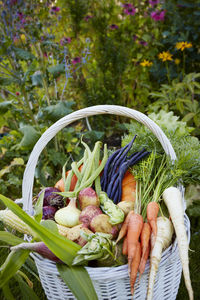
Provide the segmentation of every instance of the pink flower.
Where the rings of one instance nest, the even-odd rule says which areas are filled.
[[[71,42],[71,38],[69,37],[63,37],[60,41],[60,45],[63,46],[66,44],[72,43]]]
[[[72,60],[72,64],[74,64],[74,65],[81,62],[81,58],[80,57],[76,57]]]
[[[154,0],[149,0],[149,4],[153,7],[158,4],[159,4],[159,0],[156,0],[152,1]]]
[[[125,14],[134,16],[136,12],[136,9],[134,7],[131,7],[124,9],[124,12]]]
[[[151,14],[151,18],[155,20],[156,21],[163,21],[165,17],[165,10],[161,11],[155,10],[157,11],[153,11]]]

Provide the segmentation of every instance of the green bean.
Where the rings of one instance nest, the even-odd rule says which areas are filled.
[[[105,165],[108,158],[108,155],[107,146],[105,143],[104,148],[104,156],[101,163],[97,169],[93,172],[89,178],[85,181],[82,180],[81,186],[78,188],[77,192],[79,192],[84,188],[90,186],[97,177],[98,176],[99,176]]]

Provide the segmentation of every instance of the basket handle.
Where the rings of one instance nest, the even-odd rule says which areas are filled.
[[[45,131],[35,145],[31,153],[28,161],[26,167],[23,178],[22,187],[22,195],[23,209],[29,214],[33,214],[32,203],[32,193],[34,178],[35,170],[39,156],[49,141],[62,129],[68,125],[80,119],[91,116],[103,114],[112,114],[127,117],[134,119],[143,124],[150,129],[160,142],[166,154],[169,155],[172,161],[176,160],[176,155],[174,150],[169,140],[159,126],[144,114],[136,110],[121,106],[113,105],[96,105],[76,111],[60,119]]]

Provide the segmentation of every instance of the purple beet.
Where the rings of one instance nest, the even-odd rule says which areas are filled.
[[[58,208],[64,207],[64,198],[60,195],[55,193],[57,192],[61,192],[58,188],[52,187],[48,187],[44,189],[38,194],[37,199],[40,196],[43,191],[45,191],[44,195],[44,199],[43,206],[54,206]]]
[[[56,211],[57,211],[57,208],[53,206],[44,206],[43,209],[43,214],[42,219],[48,220],[46,219],[54,220],[54,216]]]

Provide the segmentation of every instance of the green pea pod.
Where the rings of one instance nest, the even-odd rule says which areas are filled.
[[[108,198],[107,194],[104,192],[100,192],[99,198],[100,202],[100,206],[103,212],[109,216],[110,218],[109,223],[110,221],[110,224],[114,225],[122,223],[124,221],[124,217],[125,217],[124,213],[118,206],[114,204],[112,200]]]

